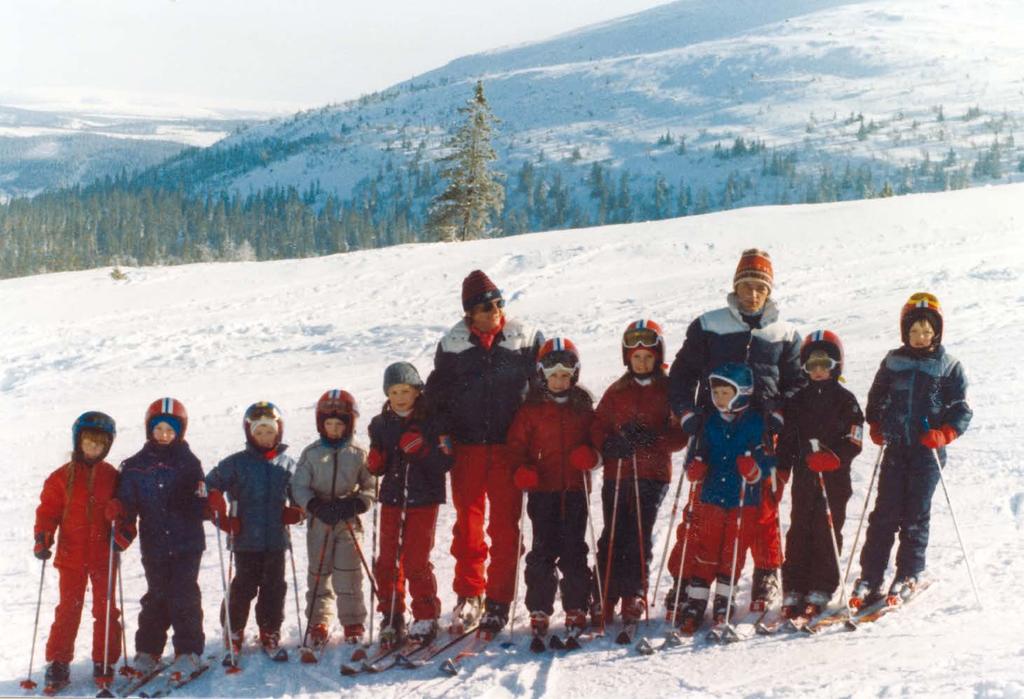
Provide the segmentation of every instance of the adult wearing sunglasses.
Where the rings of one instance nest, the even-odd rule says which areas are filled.
[[[425,392],[437,417],[454,442],[455,462],[451,472],[452,501],[457,511],[451,551],[456,560],[453,587],[458,599],[452,620],[453,631],[480,622],[480,629],[495,633],[506,625],[514,590],[522,493],[513,485],[513,461],[506,446],[506,434],[535,374],[536,359],[544,336],[521,322],[506,317],[502,293],[485,273],[476,269],[463,280],[462,303],[464,315],[439,342],[435,356],[435,366],[427,381]],[[484,539],[485,503],[490,503],[486,529],[491,545]]]
[[[733,278],[733,292],[727,295],[727,306],[703,314],[690,324],[683,344],[670,368],[670,405],[683,430],[691,435],[698,434],[704,415],[713,410],[706,378],[711,370],[726,362],[746,363],[754,373],[753,409],[760,410],[765,418],[764,446],[771,454],[784,422],[782,408],[784,401],[806,383],[799,357],[801,338],[794,325],[780,319],[778,306],[771,297],[774,279],[772,263],[768,253],[757,248],[743,251]],[[750,545],[755,566],[751,607],[755,609],[771,603],[779,594],[778,569],[782,563],[781,540],[778,521],[778,503],[789,473],[780,471],[766,481],[759,526]]]

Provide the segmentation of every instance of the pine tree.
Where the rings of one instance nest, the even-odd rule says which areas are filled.
[[[497,160],[497,155],[491,143],[493,128],[499,121],[493,114],[484,95],[482,81],[477,81],[475,95],[458,111],[466,117],[464,123],[446,144],[451,153],[442,159],[440,175],[449,181],[447,187],[431,204],[429,227],[433,238],[443,241],[476,239],[490,235],[492,217],[500,217],[504,204],[503,175],[490,169],[490,162]]]

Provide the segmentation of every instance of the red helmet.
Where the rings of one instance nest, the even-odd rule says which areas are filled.
[[[940,303],[936,296],[927,292],[918,292],[911,295],[900,311],[900,325],[901,339],[904,344],[909,344],[909,331],[911,326],[919,320],[927,320],[934,330],[935,336],[933,340],[933,346],[940,344],[942,340],[943,324],[944,320]]]
[[[843,344],[837,334],[830,330],[823,329],[814,331],[805,337],[800,347],[800,365],[807,370],[806,364],[812,352],[816,350],[821,350],[827,353],[833,363],[829,368],[833,377],[838,377],[842,374],[844,358]]]
[[[567,338],[556,337],[546,340],[540,349],[537,356],[537,369],[542,381],[556,370],[560,369],[572,372],[572,385],[575,385],[578,380],[580,372],[580,357],[577,349],[573,342]]]
[[[355,431],[355,420],[359,415],[355,398],[349,392],[339,389],[331,389],[324,393],[317,402],[316,409],[316,424],[318,433],[322,436],[324,435],[324,421],[329,418],[339,418],[347,424],[350,435]]]
[[[622,340],[622,354],[623,362],[628,368],[631,351],[640,348],[650,349],[655,355],[656,366],[660,367],[664,360],[664,342],[662,330],[659,324],[651,320],[638,320],[631,323],[624,332]]]
[[[154,426],[159,422],[165,422],[175,429],[176,435],[176,440],[184,440],[188,422],[188,414],[184,405],[175,398],[165,397],[152,402],[146,411],[145,422],[146,438],[150,438]]]

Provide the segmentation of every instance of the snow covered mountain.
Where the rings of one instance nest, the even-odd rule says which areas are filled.
[[[944,498],[934,497],[928,575],[938,583],[911,608],[855,633],[840,631],[662,654],[645,659],[608,641],[595,641],[573,655],[533,657],[522,635],[512,653],[496,648],[469,663],[461,680],[440,677],[436,666],[344,680],[337,671],[348,650],[333,645],[320,666],[274,665],[260,655],[245,658],[246,671],[228,678],[218,667],[189,687],[188,696],[432,696],[676,697],[681,696],[1024,696],[1021,640],[1012,597],[1024,575],[1024,426],[1018,393],[1024,374],[1015,352],[1024,342],[1019,311],[1024,299],[1024,184],[956,192],[824,205],[753,208],[660,222],[547,233],[460,244],[409,245],[313,259],[129,269],[127,281],[115,281],[102,269],[0,281],[0,324],[6,331],[0,350],[0,397],[6,485],[0,493],[0,572],[6,622],[0,645],[0,695],[19,695],[28,660],[40,564],[31,556],[33,512],[43,478],[67,457],[70,423],[85,409],[104,409],[120,422],[111,458],[116,463],[142,445],[144,408],[158,396],[175,395],[190,409],[190,443],[207,468],[242,444],[241,417],[246,405],[265,398],[284,410],[286,439],[296,451],[315,437],[313,405],[323,390],[341,385],[361,402],[360,437],[383,401],[379,382],[386,364],[410,360],[426,375],[439,337],[460,316],[460,280],[473,268],[483,268],[505,291],[510,314],[575,341],[583,354],[582,383],[599,394],[621,373],[619,335],[629,321],[646,316],[661,321],[673,352],[693,317],[722,303],[741,249],[755,244],[769,248],[774,259],[780,308],[805,333],[824,326],[839,332],[847,350],[847,385],[862,401],[884,351],[898,343],[897,312],[909,293],[927,288],[939,296],[945,308],[947,348],[966,366],[975,416],[969,432],[952,446],[946,476],[986,604],[977,612]],[[213,533],[210,528],[201,575],[209,653],[217,649],[216,607],[222,597]],[[442,508],[434,556],[445,612],[451,608],[450,505]],[[869,444],[853,468],[854,490],[845,534],[851,539],[862,509],[876,449]],[[144,583],[136,546],[124,557],[127,629],[133,635]],[[87,621],[78,636],[72,691],[92,695]],[[57,595],[56,577],[47,571],[40,641],[44,641]],[[295,644],[297,631],[290,591],[284,630],[285,643]],[[659,553],[667,534],[670,503],[663,504],[655,533]],[[298,552],[299,580],[304,579],[305,553]]]
[[[503,171],[514,173],[526,163],[559,167],[582,207],[595,209],[588,220],[602,222],[594,201],[594,163],[616,178],[623,172],[643,196],[672,202],[653,205],[649,218],[756,203],[784,203],[852,198],[878,193],[887,182],[898,192],[958,188],[974,183],[1017,180],[1024,154],[1012,136],[1024,116],[1024,47],[1018,29],[1024,22],[1024,6],[1014,0],[801,0],[708,2],[680,0],[654,9],[531,44],[468,56],[378,93],[349,102],[270,121],[158,170],[158,180],[186,179],[197,189],[249,192],[279,186],[305,191],[314,183],[343,198],[392,171],[433,157],[477,79],[482,79],[495,113],[503,120],[498,147]],[[199,167],[219,154],[225,155],[222,168]],[[259,152],[239,165],[238,152]],[[188,176],[199,168],[204,179]]]

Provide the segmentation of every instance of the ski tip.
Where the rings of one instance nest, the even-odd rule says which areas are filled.
[[[638,653],[645,655],[650,655],[654,653],[654,649],[650,642],[647,638],[641,638],[637,643],[635,647]]]
[[[344,676],[352,676],[357,674],[361,671],[357,668],[354,668],[347,665],[348,664],[343,664],[340,668],[340,673]]]
[[[97,698],[109,699],[115,696],[108,687],[103,687],[96,695]]]
[[[459,674],[459,669],[451,659],[447,659],[441,664],[440,668],[442,672],[451,676],[455,676]]]
[[[569,637],[564,644],[565,650],[571,651],[572,650],[576,650],[581,647],[579,641],[576,637]]]

